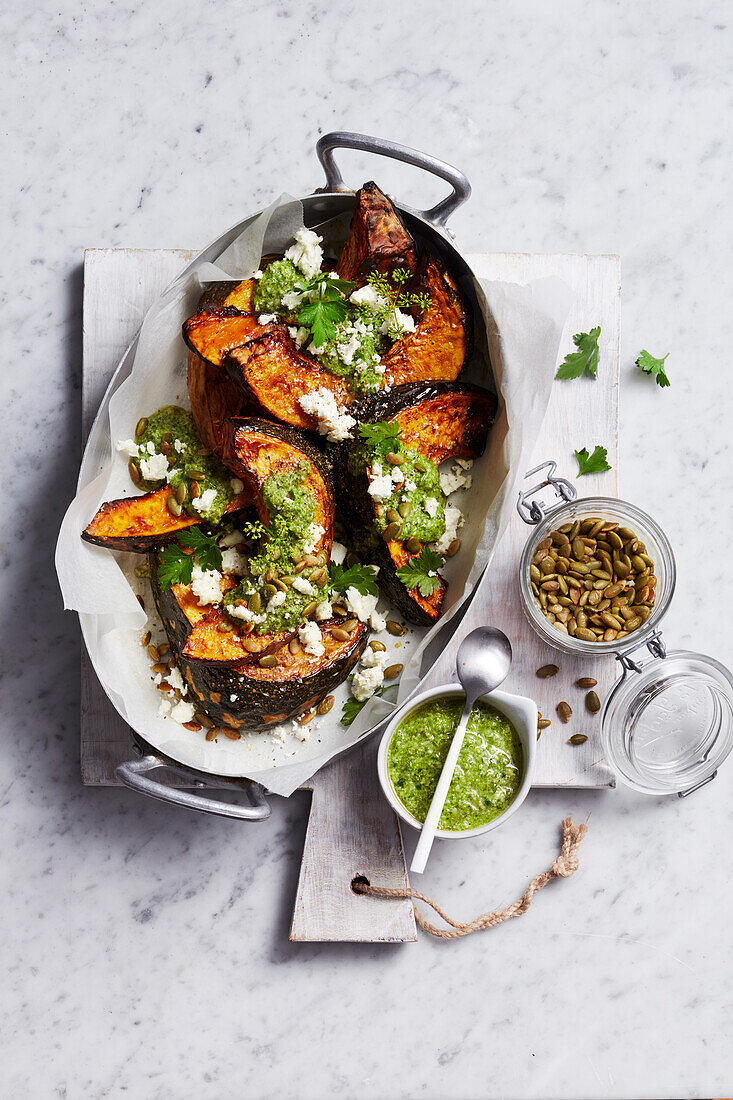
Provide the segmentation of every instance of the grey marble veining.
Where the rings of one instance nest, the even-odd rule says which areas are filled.
[[[664,630],[673,646],[699,648],[732,665],[730,574],[720,549],[730,546],[731,309],[731,11],[727,3],[688,0],[509,4],[474,0],[456,4],[252,3],[61,4],[5,5],[0,21],[6,56],[0,76],[3,324],[4,538],[2,566],[5,623],[2,773],[3,897],[2,1097],[266,1098],[722,1096],[731,1089],[731,766],[689,802],[648,800],[630,793],[533,793],[522,812],[487,841],[437,847],[423,886],[461,918],[509,901],[554,857],[561,817],[591,818],[578,877],[548,886],[522,920],[459,943],[421,942],[401,947],[291,946],[287,934],[307,807],[305,794],[278,805],[270,823],[253,828],[174,811],[118,790],[82,790],[78,777],[78,629],[61,607],[52,567],[54,535],[74,486],[79,450],[81,260],[85,246],[197,247],[283,189],[297,194],[321,183],[312,148],[319,133],[339,127],[380,134],[441,155],[467,171],[475,192],[452,226],[465,250],[620,252],[623,272],[621,437],[623,494],[655,514],[671,536],[678,558],[680,586]],[[374,176],[415,206],[435,201],[441,187],[402,167],[377,165],[355,155],[342,158],[348,180]],[[632,367],[641,347],[669,356],[670,390],[660,391]]]

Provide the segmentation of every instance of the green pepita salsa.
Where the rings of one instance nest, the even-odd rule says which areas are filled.
[[[237,625],[250,622],[256,634],[273,633],[292,628],[302,621],[308,608],[326,599],[329,583],[327,566],[328,558],[324,551],[309,552],[320,539],[320,534],[313,529],[317,497],[305,486],[310,470],[305,462],[291,471],[271,475],[262,485],[262,499],[269,518],[269,529],[260,524],[248,525],[248,533],[257,540],[256,552],[248,564],[248,573],[236,588],[224,595],[224,610]]]
[[[512,723],[490,704],[479,702],[472,709],[467,731],[439,824],[439,829],[460,832],[470,830],[489,823],[506,810],[515,799],[523,778],[524,764],[520,739]],[[387,771],[397,798],[418,821],[424,821],[464,705],[462,697],[444,697],[431,700],[408,715],[397,727],[390,741],[387,754]]]
[[[131,462],[141,474],[136,484],[148,491],[155,490],[169,483],[174,499],[179,486],[183,485],[181,507],[190,515],[203,517],[212,524],[219,523],[234,492],[231,475],[217,457],[205,449],[198,433],[191,413],[177,406],[164,406],[138,423],[134,441],[138,449],[137,455],[132,456]],[[161,476],[145,476],[151,467],[156,474],[161,469]]]

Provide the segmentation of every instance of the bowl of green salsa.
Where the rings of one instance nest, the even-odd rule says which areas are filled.
[[[518,809],[529,791],[536,753],[537,707],[533,700],[496,690],[478,700],[471,713],[467,731],[436,834],[440,838],[454,839],[477,835],[494,829]],[[398,714],[384,732],[378,752],[378,774],[385,795],[401,818],[418,830],[422,827],[465,701],[465,696],[460,686],[447,685],[431,689],[416,697],[407,710]]]

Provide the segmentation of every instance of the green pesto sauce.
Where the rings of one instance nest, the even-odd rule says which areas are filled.
[[[291,629],[303,620],[303,612],[313,601],[322,602],[326,597],[329,585],[315,583],[313,579],[327,564],[327,555],[322,551],[314,555],[315,563],[298,574],[294,572],[295,564],[304,557],[304,550],[315,515],[316,497],[303,485],[309,473],[309,465],[304,464],[284,474],[272,474],[262,485],[262,498],[270,520],[270,528],[264,529],[256,555],[249,561],[249,575],[234,589],[224,596],[224,607],[234,621],[241,625],[243,620],[230,613],[239,599],[251,604],[263,618],[254,625],[255,633],[262,634]],[[278,589],[275,581],[285,584],[284,601],[268,611],[267,607]],[[309,583],[313,591],[300,592],[293,585],[296,575]]]
[[[511,722],[488,703],[478,702],[472,710],[467,731],[439,824],[441,830],[466,831],[491,822],[511,805],[520,787],[523,773],[523,754],[519,737]],[[399,724],[389,744],[387,756],[387,771],[398,799],[417,820],[424,821],[464,705],[463,698],[436,698],[420,707]]]
[[[253,298],[254,310],[259,313],[272,313],[289,315],[292,311],[283,309],[282,299],[285,294],[296,290],[296,283],[301,281],[303,277],[292,262],[288,260],[276,260],[267,265],[261,278],[257,280]]]
[[[228,503],[234,494],[231,484],[231,475],[215,455],[206,452],[197,430],[191,413],[177,406],[164,406],[148,417],[146,427],[135,439],[141,460],[149,455],[148,443],[153,445],[155,453],[161,453],[165,441],[170,448],[168,457],[170,486],[174,492],[183,481],[186,487],[186,495],[183,502],[183,508],[190,516],[201,516],[213,525],[221,521]],[[198,484],[200,496],[212,489],[216,492],[212,502],[204,512],[195,509],[191,495],[191,485],[195,480]],[[166,479],[152,480],[141,479],[139,485],[147,491],[155,490],[166,484]],[[176,441],[184,447],[180,451],[175,445]]]
[[[441,488],[439,470],[427,457],[412,449],[399,446],[399,454],[405,458],[400,468],[404,475],[404,481],[397,486],[386,500],[374,503],[374,527],[380,535],[392,521],[387,512],[398,512],[401,505],[409,504],[408,514],[402,518],[402,526],[399,538],[404,541],[414,536],[424,543],[436,541],[446,530],[445,511],[446,497]],[[368,467],[374,472],[375,463],[381,467],[382,475],[391,474],[393,467],[384,457],[375,454],[370,448],[364,446],[354,448],[349,459],[349,466],[352,473],[363,472]],[[431,516],[424,506],[429,498],[437,500],[435,515]]]

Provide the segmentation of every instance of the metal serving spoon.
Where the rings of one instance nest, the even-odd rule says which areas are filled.
[[[508,637],[500,630],[489,627],[480,627],[468,634],[459,647],[456,662],[457,674],[466,695],[466,700],[462,715],[454,735],[420,834],[410,867],[413,872],[422,873],[425,869],[456,765],[464,740],[468,722],[472,708],[478,698],[498,687],[508,675],[512,660],[512,650]]]

